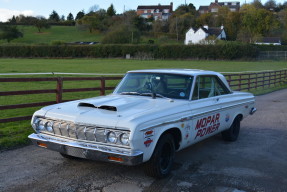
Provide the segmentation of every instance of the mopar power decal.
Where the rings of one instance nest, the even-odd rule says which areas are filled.
[[[197,132],[195,138],[196,140],[198,137],[202,137],[204,136],[212,133],[218,130],[220,123],[219,118],[220,120],[220,115],[218,112],[217,114],[210,116],[199,119],[197,121],[196,125],[195,130],[197,130]]]

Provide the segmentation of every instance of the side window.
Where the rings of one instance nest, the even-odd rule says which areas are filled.
[[[196,80],[193,94],[192,99],[193,100],[202,99],[216,96],[221,95],[228,94],[229,92],[229,91],[221,81],[215,76],[198,76]]]

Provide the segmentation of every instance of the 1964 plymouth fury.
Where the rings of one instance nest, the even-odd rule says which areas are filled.
[[[170,173],[173,162],[175,152],[216,134],[221,133],[224,140],[235,141],[238,137],[240,129],[240,122],[248,115],[256,112],[254,96],[249,93],[232,91],[223,75],[210,71],[183,69],[154,69],[152,70],[143,70],[129,71],[111,95],[91,98],[52,105],[42,108],[34,113],[31,123],[36,133],[29,136],[35,145],[56,151],[68,158],[77,157],[95,160],[114,162],[127,165],[136,165],[145,162],[146,173],[151,176],[161,178],[166,176]]]

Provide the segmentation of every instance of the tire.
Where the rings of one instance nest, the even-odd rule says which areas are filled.
[[[163,178],[169,175],[170,174],[173,163],[175,151],[175,145],[173,136],[170,134],[165,134],[160,137],[160,138],[156,146],[152,156],[150,160],[145,164],[145,171],[147,175],[152,177],[159,178]]]
[[[236,141],[239,135],[240,129],[240,118],[238,115],[234,120],[232,124],[229,129],[226,130],[222,132],[222,136],[225,141]]]

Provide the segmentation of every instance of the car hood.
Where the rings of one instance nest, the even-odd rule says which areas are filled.
[[[137,117],[141,114],[151,113],[158,110],[160,106],[165,106],[165,109],[169,103],[173,103],[168,99],[162,98],[152,99],[151,97],[143,96],[138,96],[108,95],[110,96],[99,97],[69,102],[47,107],[46,110],[45,117],[48,118],[64,120],[79,123],[95,125],[99,126],[115,128],[118,122],[122,119],[132,119],[132,117]],[[45,111],[45,108],[41,109]]]

